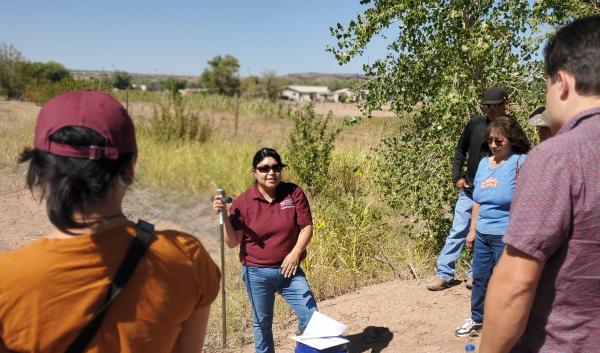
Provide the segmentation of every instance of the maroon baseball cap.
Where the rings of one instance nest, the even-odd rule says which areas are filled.
[[[113,97],[104,93],[87,90],[79,90],[61,94],[53,98],[43,106],[39,114],[35,130],[34,147],[39,150],[62,156],[95,159],[116,159],[125,154],[135,153],[137,150],[134,125],[125,108]],[[50,136],[63,128],[69,126],[76,126],[89,128],[101,135],[105,140],[105,146],[73,146],[50,141]]]

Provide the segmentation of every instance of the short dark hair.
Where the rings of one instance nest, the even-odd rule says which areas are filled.
[[[522,127],[515,119],[507,117],[498,117],[489,123],[487,126],[485,138],[488,139],[492,130],[493,129],[497,129],[508,139],[511,144],[513,151],[520,153],[527,153],[531,149],[531,145]],[[489,147],[486,142],[485,148],[489,153]]]
[[[600,15],[595,15],[577,19],[577,20],[559,30],[549,41],[545,49],[545,69],[546,73],[554,81],[559,70],[565,70],[575,77],[576,85],[575,90],[582,95],[600,95]]]
[[[89,223],[75,221],[73,215],[75,211],[85,211],[86,205],[91,201],[101,200],[105,196],[109,186],[123,176],[134,157],[133,153],[122,155],[117,160],[105,159],[91,159],[60,156],[36,149],[26,148],[19,157],[19,163],[30,161],[26,179],[27,184],[30,190],[37,189],[41,191],[42,198],[46,198],[46,208],[50,222],[60,230],[68,233],[67,229],[85,228]],[[105,139],[95,131],[85,127],[69,126],[59,130],[50,137],[50,141],[73,146],[105,146]]]
[[[268,157],[271,157],[275,159],[277,163],[283,167],[285,167],[285,164],[283,163],[279,154],[276,150],[271,148],[264,147],[260,149],[259,149],[254,156],[252,164],[253,169],[255,169],[261,161]]]

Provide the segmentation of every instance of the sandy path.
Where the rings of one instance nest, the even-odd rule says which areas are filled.
[[[470,292],[462,284],[441,292],[428,292],[424,283],[395,281],[387,283],[366,287],[358,291],[319,303],[319,310],[327,315],[348,325],[347,336],[351,341],[349,348],[349,353],[378,352],[459,353],[464,351],[464,346],[471,341],[478,346],[479,338],[456,338],[452,332],[469,314]],[[295,342],[288,338],[294,334],[294,325],[290,325],[290,330],[277,334],[277,353],[294,353]],[[228,352],[245,353],[254,352],[253,347],[246,346],[228,350]]]

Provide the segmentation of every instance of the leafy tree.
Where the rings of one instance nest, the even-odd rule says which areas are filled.
[[[241,79],[240,86],[240,91],[243,96],[252,97],[260,97],[262,94],[260,86],[260,78],[257,76],[249,76]]]
[[[242,79],[241,84],[241,91],[244,96],[265,98],[274,101],[280,97],[281,90],[286,83],[285,79],[276,75],[275,71],[269,71],[264,73],[261,77],[255,76],[249,76]]]
[[[285,80],[277,76],[274,71],[269,71],[264,73],[261,79],[261,86],[262,86],[265,98],[267,98],[274,101],[278,99],[280,95],[282,87],[285,85]]]
[[[46,63],[37,62],[31,63],[30,68],[30,72],[33,79],[38,83],[43,82],[57,82],[61,81],[65,79],[72,78],[72,76],[69,70],[64,67],[66,66],[56,62],[50,61]]]
[[[238,60],[234,56],[228,55],[223,56],[219,55],[208,62],[209,66],[201,75],[200,80],[201,84],[211,92],[223,95],[233,96],[240,91],[240,81],[238,74],[240,66]]]
[[[450,226],[449,210],[456,194],[450,182],[451,162],[455,145],[464,125],[472,114],[481,113],[479,106],[480,95],[487,86],[500,85],[508,89],[511,98],[511,113],[523,122],[528,112],[543,101],[544,77],[539,49],[549,29],[569,21],[573,17],[600,11],[597,1],[552,0],[548,1],[510,0],[501,1],[435,0],[361,0],[366,9],[344,25],[339,23],[329,30],[338,43],[327,48],[341,65],[360,55],[374,37],[383,36],[389,40],[385,56],[363,67],[368,79],[361,87],[370,91],[363,107],[367,113],[380,107],[391,99],[393,108],[405,129],[403,135],[384,140],[378,154],[380,166],[378,182],[390,203],[405,212],[406,216],[412,219],[411,234],[426,236],[425,245],[441,244]]]
[[[116,89],[123,90],[127,89],[131,87],[131,77],[128,72],[122,71],[114,71],[111,76],[111,86]]]
[[[185,88],[186,86],[187,81],[178,77],[170,76],[164,81],[162,85],[164,89],[166,89],[171,95],[175,95],[179,93],[179,90]]]
[[[4,95],[10,98],[18,98],[22,95],[24,88],[27,83],[27,74],[28,64],[20,52],[12,45],[4,43],[0,43],[0,95]]]

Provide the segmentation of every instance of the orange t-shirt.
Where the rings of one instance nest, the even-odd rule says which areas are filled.
[[[108,286],[121,263],[135,234],[135,224],[129,224],[91,236],[85,235],[66,239],[42,238],[21,249],[0,254],[0,351],[63,353],[99,308],[105,298]],[[190,235],[174,231],[157,231],[155,240],[139,263],[133,275],[108,310],[101,326],[86,352],[124,352],[163,353],[176,351],[176,342],[182,326],[195,309],[209,305],[218,296],[220,272],[200,241]]]

